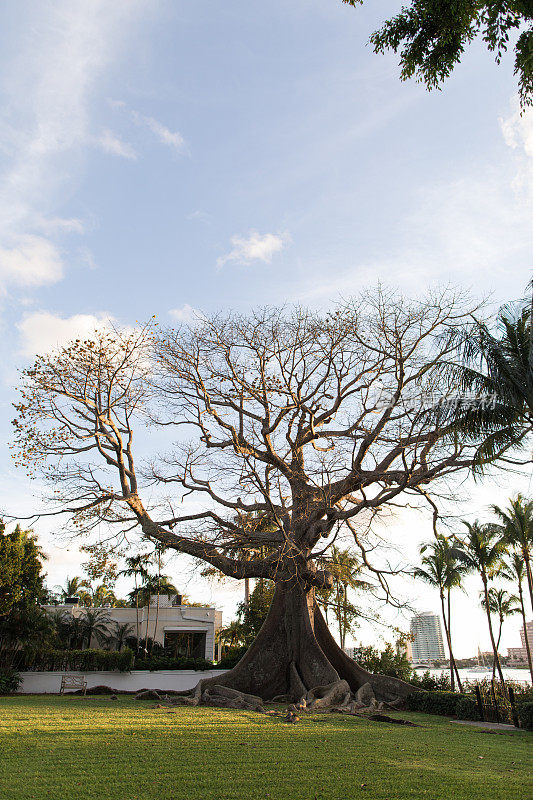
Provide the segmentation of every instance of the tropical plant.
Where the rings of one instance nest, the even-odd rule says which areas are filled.
[[[89,582],[85,579],[79,576],[75,576],[71,578],[67,576],[64,586],[58,586],[60,597],[63,601],[71,597],[83,598],[86,594],[90,586]]]
[[[458,558],[447,538],[441,535],[437,535],[434,541],[422,545],[420,549],[422,566],[415,569],[413,573],[415,577],[424,581],[438,590],[441,603],[441,611],[450,658],[450,683],[453,692],[455,686],[455,676],[461,693],[463,689],[453,653],[451,630],[451,589],[461,586],[462,580],[467,568]]]
[[[474,471],[482,471],[486,464],[505,457],[509,449],[524,447],[526,437],[533,429],[533,341],[531,323],[531,306],[527,304],[519,307],[508,306],[500,310],[495,331],[484,322],[476,321],[474,328],[457,332],[456,336],[464,361],[442,364],[459,391],[459,399],[439,403],[437,415],[442,424],[448,424],[452,438],[458,435],[478,445],[474,461]]]
[[[76,618],[80,620],[82,632],[82,643],[90,650],[93,637],[97,640],[99,644],[105,642],[109,632],[109,627],[111,623],[111,618],[105,610],[88,608]]]
[[[135,605],[136,613],[136,635],[137,643],[136,650],[138,653],[140,638],[139,607],[139,596],[138,591],[139,581],[143,581],[147,574],[147,565],[149,558],[149,554],[136,554],[125,559],[126,567],[118,574],[127,577],[134,577],[134,594],[130,592],[130,598]]]
[[[497,526],[489,523],[482,524],[478,521],[471,523],[463,521],[468,533],[462,537],[457,537],[454,546],[454,553],[458,559],[464,563],[470,571],[478,573],[482,579],[484,606],[486,612],[491,642],[496,666],[501,683],[505,687],[505,682],[502,670],[492,624],[489,599],[489,582],[501,566],[503,557],[506,551],[506,543],[501,536]]]
[[[329,553],[319,561],[320,565],[329,570],[333,577],[333,586],[318,589],[315,594],[318,603],[324,610],[327,622],[328,618],[328,609],[332,607],[339,631],[340,646],[344,650],[347,635],[354,630],[358,616],[358,609],[349,601],[348,589],[356,590],[366,589],[370,587],[369,583],[359,577],[363,565],[359,557],[352,551],[348,549],[343,550],[333,545]]]
[[[499,654],[499,649],[504,621],[508,616],[521,612],[517,604],[518,598],[510,594],[503,589],[497,589],[494,587],[490,587],[487,594],[488,606],[483,592],[481,596],[481,604],[484,609],[498,618],[498,634],[496,640],[496,650]],[[496,664],[496,660],[494,657],[492,675],[495,676]]]
[[[133,632],[132,626],[128,623],[120,623],[115,621],[113,628],[109,631],[105,640],[107,645],[112,645],[116,650],[120,651],[127,645],[127,641],[131,636]]]
[[[524,575],[528,584],[531,606],[533,612],[533,583],[531,561],[531,556],[533,549],[533,501],[526,501],[520,493],[515,498],[511,500],[507,509],[502,509],[496,505],[491,506],[493,511],[502,523],[500,530],[506,543],[518,551],[522,556],[524,563]]]

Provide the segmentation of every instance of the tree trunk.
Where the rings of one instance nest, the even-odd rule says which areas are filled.
[[[137,641],[136,654],[139,655],[140,637],[139,612],[139,600],[137,582],[137,578],[135,575],[135,594],[136,616],[136,637]]]
[[[491,617],[490,613],[487,582],[486,576],[482,575],[484,594],[490,637],[494,655],[496,665],[501,683],[505,688],[505,681],[503,675],[500,661],[497,647],[494,636]]]
[[[528,549],[526,546],[523,550],[523,554],[525,565],[526,576],[529,590],[530,600],[532,612],[533,612],[533,579],[531,567],[531,563]]]
[[[461,694],[463,690],[462,685],[453,655],[452,647],[451,642],[450,632],[445,612],[444,595],[443,591],[441,591],[440,594],[442,614],[446,637],[449,650],[450,662],[452,669],[454,669],[456,674],[459,688]]]
[[[448,620],[448,635],[449,657],[450,679],[451,691],[455,691],[455,676],[454,663],[452,651],[451,646],[451,593],[449,588],[447,591]]]
[[[250,591],[250,579],[245,577],[244,582],[244,604],[247,609],[249,605]]]
[[[280,696],[289,696],[295,703],[311,690],[333,684],[342,680],[346,681],[351,691],[356,692],[363,684],[370,683],[377,700],[392,701],[406,696],[414,690],[412,686],[395,678],[369,673],[345,654],[335,641],[326,624],[314,597],[314,591],[306,589],[297,584],[278,583],[268,615],[257,637],[245,655],[234,668],[224,675],[201,681],[196,690],[197,694],[216,684],[267,700]]]
[[[523,623],[523,627],[525,638],[525,644],[528,662],[532,684],[533,684],[533,665],[531,651],[527,634],[526,621],[526,617],[523,594],[521,582],[519,582],[519,593],[520,605]]]

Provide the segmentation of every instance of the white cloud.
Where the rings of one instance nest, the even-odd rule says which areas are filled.
[[[64,318],[53,314],[47,311],[38,311],[24,317],[17,327],[21,336],[21,354],[31,357],[39,353],[44,353],[66,344],[73,339],[91,336],[95,330],[112,324],[112,317],[106,314],[93,315],[89,314],[79,314]]]
[[[203,317],[202,312],[188,304],[186,304],[179,308],[171,309],[168,313],[177,323],[188,325],[196,325]]]
[[[0,291],[4,290],[10,285],[25,287],[34,287],[57,282],[63,277],[63,263],[59,252],[56,246],[45,238],[33,235],[19,236],[10,248],[0,248]]]
[[[288,236],[269,233],[261,235],[256,231],[252,230],[247,237],[233,236],[231,239],[232,248],[230,252],[225,255],[218,258],[216,264],[219,269],[229,262],[233,262],[243,265],[247,265],[255,261],[261,261],[265,263],[271,263],[273,255],[281,251]]]
[[[505,141],[508,146],[514,149],[520,148],[524,151],[526,155],[533,158],[533,110],[527,109],[521,116],[518,101],[516,98],[513,102],[515,110],[507,119],[500,118],[499,121],[502,133]]]
[[[156,119],[150,116],[146,116],[135,110],[130,110],[124,101],[116,100],[109,100],[109,104],[114,108],[124,111],[137,126],[146,127],[152,132],[159,142],[176,150],[181,151],[185,144],[185,140],[179,131],[173,131]]]
[[[176,149],[181,150],[185,144],[185,140],[179,132],[174,132],[154,118],[141,115],[136,112],[132,112],[132,113],[139,124],[143,124],[147,126],[160,142]]]
[[[115,58],[124,39],[147,0],[96,0],[90,3],[58,0],[52,3],[31,4],[30,18],[17,34],[20,40],[17,55],[3,67],[3,113],[0,118],[0,150],[6,154],[6,168],[0,175],[0,236],[11,245],[20,238],[42,233],[49,239],[49,258],[43,262],[42,270],[30,268],[27,258],[27,246],[23,244],[23,252],[8,259],[8,270],[19,259],[26,259],[26,274],[34,275],[33,285],[38,285],[37,275],[42,274],[44,282],[49,282],[51,271],[56,281],[62,273],[55,258],[51,258],[54,236],[67,232],[82,232],[82,224],[77,220],[62,220],[53,214],[57,200],[64,198],[64,186],[71,186],[79,171],[84,148],[94,143],[91,127],[91,108],[93,94],[98,81],[111,60]],[[105,142],[110,149],[114,145],[108,136]],[[56,266],[50,271],[52,261]],[[39,245],[44,252],[42,240]]]
[[[113,155],[132,160],[137,160],[137,154],[131,145],[123,141],[111,131],[109,129],[105,129],[96,141],[97,145],[107,154]]]

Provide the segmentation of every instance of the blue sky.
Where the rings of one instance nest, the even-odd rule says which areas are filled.
[[[194,310],[247,309],[257,304],[296,302],[321,307],[381,280],[415,296],[431,285],[453,282],[499,303],[521,295],[531,272],[533,191],[533,115],[518,115],[511,53],[498,68],[480,43],[472,46],[442,92],[428,93],[416,82],[400,83],[395,56],[375,56],[366,44],[370,33],[401,4],[385,0],[354,9],[334,0],[252,2],[83,0],[21,1],[0,8],[0,317],[2,328],[1,432],[7,442],[16,373],[36,352],[91,330],[96,322],[109,318],[127,326],[156,315],[164,322],[186,319]],[[4,447],[0,506],[14,514],[32,509],[34,487],[15,471]],[[529,475],[522,481],[467,489],[469,513],[481,513],[486,503],[529,485]],[[50,542],[51,523],[42,523],[40,530],[52,554],[49,570],[52,584],[77,569],[76,549],[56,550]],[[231,611],[240,590],[197,586]],[[507,644],[517,644],[517,624],[510,622]],[[413,549],[424,532],[415,526],[407,549]],[[419,600],[434,608],[436,599],[425,593]],[[459,604],[476,604],[475,590]],[[464,647],[471,650],[471,637],[464,632]]]

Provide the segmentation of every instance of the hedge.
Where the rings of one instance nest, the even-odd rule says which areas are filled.
[[[19,670],[42,671],[130,671],[133,664],[133,653],[129,648],[121,651],[108,651],[92,649],[80,650],[50,650],[28,651],[17,665]]]
[[[162,656],[153,656],[146,658],[135,658],[134,663],[133,670],[148,670],[152,671],[161,670],[193,670],[197,671],[210,670],[214,668],[213,662],[203,658],[173,658]]]
[[[533,701],[525,701],[517,703],[517,711],[521,725],[522,729],[533,731]]]
[[[21,677],[15,670],[8,668],[0,668],[0,695],[16,692],[21,682]]]
[[[476,700],[469,696],[453,692],[433,691],[419,691],[409,695],[406,699],[406,705],[408,710],[421,712],[431,714],[447,716],[470,720],[480,720],[479,713]]]

